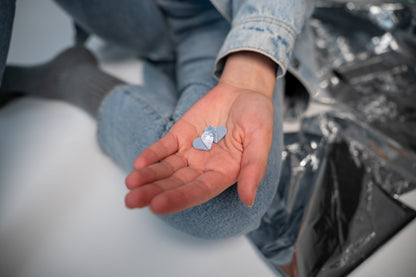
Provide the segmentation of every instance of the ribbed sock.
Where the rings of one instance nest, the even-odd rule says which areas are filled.
[[[80,47],[74,47],[66,50],[47,63],[39,65],[27,67],[17,66],[7,66],[4,71],[3,80],[0,89],[0,93],[4,95],[10,95],[16,93],[39,96],[40,97],[62,100],[80,107],[95,118],[103,98],[116,86],[125,83],[116,78],[105,73],[99,69],[97,60],[86,48]]]

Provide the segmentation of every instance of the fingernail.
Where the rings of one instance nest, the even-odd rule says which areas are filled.
[[[247,207],[252,208],[254,204],[254,197],[250,204],[245,204]]]
[[[253,197],[250,204],[246,205],[251,208],[252,208],[254,204],[256,198],[257,190],[257,188],[253,193]]]

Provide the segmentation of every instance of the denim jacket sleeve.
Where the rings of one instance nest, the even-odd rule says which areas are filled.
[[[231,53],[244,50],[255,51],[267,56],[277,63],[279,67],[277,77],[281,77],[286,73],[296,37],[300,32],[304,23],[308,8],[311,4],[306,2],[314,2],[310,0],[211,0],[212,3],[223,16],[230,21],[232,26],[219,52],[216,63],[215,75],[219,76],[223,68],[226,56]]]

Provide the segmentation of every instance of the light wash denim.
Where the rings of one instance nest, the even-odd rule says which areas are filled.
[[[220,72],[224,62],[224,57],[233,52],[244,50],[255,51],[267,56],[276,62],[279,66],[278,77],[283,76],[287,70],[296,38],[300,34],[306,18],[312,9],[314,0],[213,0],[211,1],[221,14],[232,23],[232,27],[218,55],[216,69],[216,73]]]
[[[180,1],[166,0],[148,1],[126,0],[83,0],[57,0],[56,2],[67,11],[78,25],[88,32],[134,51],[144,60],[144,86],[125,85],[116,88],[103,100],[98,119],[98,139],[102,148],[120,166],[127,172],[131,171],[133,162],[143,149],[162,137],[181,116],[199,99],[216,85],[218,81],[213,72],[219,75],[226,55],[236,51],[246,50],[257,51],[266,55],[279,64],[278,76],[282,76],[287,69],[295,38],[302,28],[306,7],[305,1],[284,0],[274,1],[259,0],[213,1]],[[284,80],[280,79],[277,83],[273,101],[275,106],[274,120],[273,143],[269,156],[267,172],[259,188],[254,206],[249,208],[240,202],[235,184],[218,196],[204,204],[178,213],[160,217],[173,227],[195,236],[213,239],[223,238],[245,234],[259,226],[262,215],[266,212],[274,196],[279,181],[283,138],[282,131],[282,96]]]

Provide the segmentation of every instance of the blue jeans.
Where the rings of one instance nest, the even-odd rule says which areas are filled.
[[[98,118],[98,140],[103,150],[120,166],[127,172],[131,171],[134,159],[148,146],[161,138],[180,117],[197,101],[217,84],[217,79],[213,77],[214,64],[219,50],[229,30],[229,24],[212,5],[209,1],[149,1],[123,0],[93,1],[57,0],[56,2],[70,14],[78,25],[88,32],[134,51],[144,59],[144,84],[140,86],[128,85],[117,87],[106,96],[101,106]],[[282,129],[282,81],[279,81],[274,99],[275,108],[274,119],[274,141],[270,152],[267,172],[259,188],[254,206],[249,208],[240,202],[235,184],[215,198],[199,206],[177,213],[160,217],[166,222],[176,228],[192,235],[205,238],[216,239],[245,234],[259,226],[261,218],[268,208],[276,192],[280,173],[282,144],[283,140]],[[174,74],[166,74],[173,71],[162,70],[169,67],[173,69]]]

